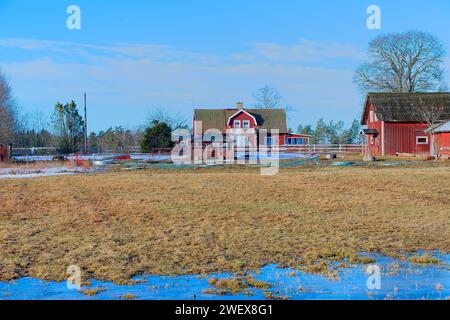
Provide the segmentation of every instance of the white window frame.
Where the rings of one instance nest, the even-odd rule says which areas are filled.
[[[241,129],[241,121],[239,120],[234,120],[233,125],[233,127],[237,129]]]
[[[243,129],[249,129],[250,127],[250,120],[244,120],[243,119],[242,124]]]
[[[429,137],[427,136],[416,136],[416,144],[419,145],[428,145],[429,143]],[[419,142],[419,139],[426,139],[426,142]]]

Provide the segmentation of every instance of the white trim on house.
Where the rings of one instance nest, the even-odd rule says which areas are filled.
[[[255,121],[255,125],[258,125],[256,118],[252,115],[246,111],[244,110],[238,110],[237,112],[232,115],[228,118],[227,124],[229,127],[232,118],[236,117],[238,115],[242,112],[246,113],[248,115]]]
[[[382,146],[382,156],[386,155],[385,154],[385,123],[383,120],[381,123],[381,128],[382,134],[381,132]]]

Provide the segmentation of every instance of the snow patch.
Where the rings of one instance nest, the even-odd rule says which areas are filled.
[[[79,168],[63,167],[50,167],[48,168],[37,169],[15,168],[0,168],[0,179],[28,179],[33,178],[55,176],[68,175],[72,175],[76,173],[86,172],[87,171]]]

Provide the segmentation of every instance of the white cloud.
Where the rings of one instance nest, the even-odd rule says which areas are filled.
[[[317,62],[324,61],[328,59],[350,59],[358,61],[366,59],[366,54],[354,46],[349,44],[313,41],[301,39],[298,43],[291,45],[285,45],[274,43],[252,43],[253,52],[235,56],[238,58],[249,59],[257,57],[280,62]]]

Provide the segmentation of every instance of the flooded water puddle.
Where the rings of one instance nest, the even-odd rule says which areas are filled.
[[[271,297],[280,297],[303,300],[326,299],[355,299],[359,300],[376,299],[450,299],[450,280],[449,255],[432,254],[443,262],[442,264],[425,265],[411,263],[377,255],[370,255],[377,261],[371,265],[372,273],[367,273],[368,265],[353,265],[349,268],[339,268],[339,277],[335,279],[330,279],[325,276],[309,274],[296,270],[280,268],[275,265],[269,265],[262,268],[257,272],[251,274],[254,280],[270,284],[270,288],[263,289],[251,288],[246,294],[242,293],[222,296],[210,293],[212,288],[210,284],[212,278],[221,279],[234,278],[232,274],[216,274],[205,277],[193,275],[183,276],[146,276],[134,278],[141,282],[134,285],[117,285],[110,282],[92,281],[90,287],[85,287],[81,290],[69,289],[66,283],[49,282],[30,278],[24,278],[9,282],[0,282],[0,299],[36,299],[40,300],[53,299],[63,300],[84,299],[122,299],[127,298],[157,300],[161,299],[184,300],[203,299],[207,300],[222,299],[237,299],[241,300],[264,299]],[[89,289],[100,289],[93,295],[89,296],[81,291]],[[377,273],[379,269],[379,278],[375,278]]]

